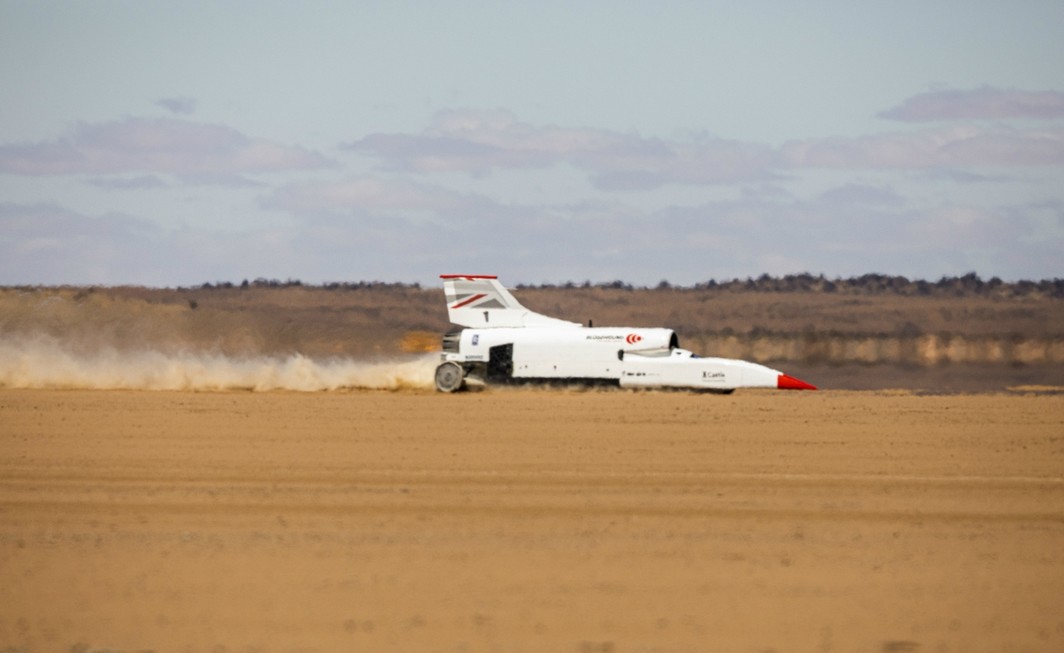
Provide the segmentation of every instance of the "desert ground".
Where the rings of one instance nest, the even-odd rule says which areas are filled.
[[[31,389],[0,388],[0,652],[568,651],[575,653],[700,651],[979,652],[1064,651],[1064,396],[1058,388],[1032,387],[983,394],[929,394],[902,391],[740,392],[727,396],[664,392],[501,389],[446,395],[424,390],[300,392]]]

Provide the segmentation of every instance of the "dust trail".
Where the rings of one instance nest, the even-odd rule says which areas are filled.
[[[0,387],[29,388],[130,389],[159,390],[277,390],[316,391],[346,389],[412,389],[431,388],[438,355],[430,354],[389,362],[373,362],[339,358],[323,360],[308,358],[299,354],[282,357],[236,357],[196,352],[165,353],[151,350],[121,350],[108,346],[86,351],[68,345],[50,336],[8,336],[0,340]]]

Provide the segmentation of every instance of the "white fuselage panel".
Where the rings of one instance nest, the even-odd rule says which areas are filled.
[[[673,330],[661,328],[596,328],[573,326],[572,327],[464,329],[459,340],[459,355],[453,358],[463,362],[488,362],[491,347],[512,344],[512,372],[514,378],[555,378],[620,379],[622,370],[622,353],[637,352],[668,354],[670,342],[676,342]]]
[[[620,382],[621,387],[670,387],[715,390],[728,390],[741,387],[757,387],[776,388],[780,372],[762,365],[745,361],[710,357],[696,357],[686,350],[676,349],[667,357],[648,357],[637,355],[626,356]]]
[[[721,358],[702,358],[675,346],[676,338],[673,330],[661,328],[591,328],[577,325],[568,327],[536,327],[464,329],[460,335],[458,352],[445,354],[445,359],[463,363],[489,363],[492,347],[512,346],[511,373],[513,379],[585,379],[617,381],[622,387],[678,387],[714,390],[727,390],[739,387],[777,387],[778,371],[755,363]]]

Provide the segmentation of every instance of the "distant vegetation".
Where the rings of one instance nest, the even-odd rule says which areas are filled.
[[[712,279],[689,286],[674,285],[664,279],[653,287],[635,285],[619,280],[593,283],[589,281],[554,284],[516,284],[518,289],[595,288],[617,290],[715,290],[725,292],[826,293],[848,295],[885,295],[939,297],[1027,297],[1036,296],[1064,298],[1064,278],[1029,281],[1006,282],[995,276],[985,281],[977,273],[971,272],[961,276],[944,276],[935,281],[872,273],[854,277],[829,279],[823,275],[813,275],[808,273],[779,276],[765,274],[755,277],[719,281]],[[228,282],[204,283],[199,289],[272,288],[308,287],[342,291],[366,290],[421,289],[418,283],[407,284],[376,281],[342,282],[329,282],[318,285],[304,284],[300,281],[258,278],[253,281],[245,280],[239,284]]]
[[[319,285],[305,284],[299,280],[290,279],[283,281],[276,279],[268,279],[259,277],[250,282],[246,279],[238,284],[227,282],[204,283],[196,288],[207,290],[216,289],[281,288],[305,287],[312,288],[319,288],[327,290],[362,290],[373,289],[382,290],[406,288],[411,289],[420,289],[420,284],[416,283],[408,284],[393,282],[367,281],[351,282],[326,282]],[[188,290],[193,288],[179,288],[179,290]]]
[[[596,289],[628,291],[647,290],[700,291],[774,293],[819,293],[845,295],[892,295],[908,297],[990,297],[1007,298],[1040,297],[1064,299],[1064,278],[1007,282],[995,277],[985,280],[973,271],[961,276],[944,276],[935,281],[872,273],[851,277],[830,279],[824,276],[807,273],[778,276],[763,274],[755,278],[720,280],[711,279],[689,286],[675,285],[664,279],[654,286],[639,286],[620,280],[604,282],[572,281],[556,284],[516,284],[515,288],[523,290]],[[175,288],[184,292],[192,291],[300,288],[334,291],[367,291],[422,290],[421,284],[375,281],[304,283],[296,278],[283,280],[259,277],[251,281],[246,279],[238,283],[227,281],[207,282],[197,286]],[[6,286],[13,289],[30,290],[36,286]]]
[[[957,277],[945,276],[937,281],[911,280],[906,277],[877,274],[867,274],[856,277],[828,279],[823,275],[813,275],[808,273],[787,275],[779,277],[763,274],[757,278],[735,279],[720,281],[713,280],[697,283],[692,287],[674,286],[664,279],[653,288],[659,290],[718,290],[727,292],[828,293],[865,295],[944,296],[957,297],[974,296],[1024,297],[1037,295],[1064,299],[1064,279],[1056,278],[1051,280],[1006,282],[997,277],[985,281],[973,272]],[[558,286],[517,286],[524,287],[607,288],[611,289],[632,290],[637,288],[622,281],[593,284],[585,280],[581,285],[571,282]]]

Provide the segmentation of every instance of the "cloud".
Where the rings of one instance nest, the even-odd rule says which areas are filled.
[[[986,126],[966,124],[944,126],[920,131],[887,133],[855,138],[840,137],[788,142],[781,147],[781,156],[788,166],[796,168],[886,168],[891,169],[942,167],[1064,165],[1064,130],[1057,128],[1037,130],[1023,130],[1005,126]]]
[[[1052,119],[1064,117],[1064,93],[1053,91],[1025,91],[1013,89],[1000,89],[988,86],[972,90],[948,90],[934,91],[912,96],[899,105],[877,115],[882,118],[911,122],[972,120],[996,120],[1016,118],[1025,119]]]
[[[894,189],[855,183],[850,183],[830,189],[819,195],[822,201],[830,203],[855,204],[873,206],[900,206],[904,205],[904,200]]]
[[[0,222],[3,226],[3,234],[11,240],[30,238],[47,239],[96,235],[105,235],[113,230],[153,232],[158,230],[149,222],[118,214],[110,214],[104,217],[89,217],[49,203],[28,205],[8,202],[0,203]]]
[[[0,202],[0,277],[8,283],[114,283],[123,279],[121,271],[129,266],[150,269],[158,252],[154,245],[162,232],[150,222],[123,214],[111,213],[100,216],[88,216],[48,203],[29,205]]]
[[[969,171],[949,168],[932,168],[921,172],[919,177],[932,181],[946,181],[965,184],[995,184],[1016,182],[1018,178],[997,174],[981,174]]]
[[[157,176],[153,175],[142,175],[130,178],[118,177],[112,178],[108,177],[88,179],[88,183],[99,188],[113,190],[148,190],[152,189],[163,188],[167,186],[166,182]]]
[[[171,98],[163,98],[157,101],[156,105],[166,109],[176,114],[185,115],[190,115],[194,113],[197,103],[195,99],[187,97],[175,97]]]
[[[262,187],[267,184],[262,183],[241,175],[236,174],[216,173],[193,173],[180,175],[179,176],[180,181],[187,186],[211,186],[233,188],[247,188]]]
[[[298,146],[285,146],[261,139],[250,138],[231,128],[167,118],[155,119],[131,118],[122,121],[103,123],[81,123],[65,136],[51,142],[0,145],[0,173],[38,176],[72,174],[168,173],[182,175],[227,175],[325,168],[333,163],[322,155]]]
[[[240,175],[216,173],[177,174],[177,178],[183,186],[209,186],[233,188],[248,188],[263,187],[265,184]],[[151,190],[169,187],[169,183],[157,175],[142,175],[134,177],[99,177],[88,179],[87,183],[96,187],[109,190]]]
[[[430,126],[419,134],[373,134],[354,142],[342,144],[340,148],[377,157],[385,170],[402,173],[463,172],[480,177],[497,170],[546,168],[564,164],[583,171],[592,184],[602,190],[648,190],[670,184],[703,185],[778,181],[798,168],[883,169],[935,169],[980,166],[1032,166],[1064,164],[1064,127],[1035,129],[973,123],[946,125],[909,132],[891,132],[858,137],[838,137],[791,141],[777,148],[762,144],[704,137],[668,140],[602,130],[532,125],[518,120],[511,112],[462,110],[438,113]]]
[[[920,125],[899,132],[789,142],[779,147],[695,135],[665,139],[599,129],[532,125],[506,111],[462,111],[439,113],[425,129],[411,134],[373,134],[344,147],[379,159],[383,173],[342,178],[334,169],[313,176],[301,173],[331,164],[318,153],[250,138],[230,128],[175,119],[137,119],[81,125],[51,142],[0,146],[0,171],[12,174],[83,174],[85,184],[132,192],[111,194],[128,213],[85,214],[51,205],[0,204],[0,279],[7,283],[187,283],[254,278],[433,280],[440,271],[484,270],[505,273],[512,283],[575,280],[691,283],[709,278],[798,272],[859,274],[874,270],[933,278],[972,271],[1009,278],[1055,276],[1064,242],[1064,218],[1059,203],[1038,207],[1016,203],[1060,198],[1053,181],[1062,168],[1018,171],[1014,167],[1064,164],[1064,126],[1048,124],[1039,129],[984,123]],[[210,204],[207,214],[238,218],[216,228],[174,226],[153,215],[159,196],[187,203],[189,213]],[[244,186],[262,181],[255,172],[300,171],[286,178],[271,177],[260,191],[227,195],[225,189],[184,188],[180,194],[156,190],[180,185]],[[581,180],[589,180],[601,190],[732,184],[731,188],[671,188],[662,193],[588,193]],[[566,183],[565,200],[533,189],[545,179]],[[7,177],[11,186],[70,185],[67,179],[36,181]],[[951,183],[1000,180],[1002,186],[958,189]],[[509,172],[474,184],[451,173],[485,175]],[[233,201],[214,213],[218,200]],[[928,180],[952,182],[931,188]]]
[[[348,261],[349,271],[332,268],[332,276],[367,274],[372,278],[431,279],[442,270],[475,269],[504,272],[514,282],[623,279],[637,283],[655,283],[663,278],[687,284],[711,278],[810,271],[846,275],[878,270],[927,278],[976,270],[1006,277],[1052,275],[1057,266],[1055,248],[1064,245],[1064,222],[1058,213],[941,202],[921,205],[910,201],[893,186],[848,182],[809,197],[759,193],[727,201],[712,201],[686,206],[637,208],[618,200],[586,200],[568,204],[504,204],[422,183],[358,178],[332,184],[306,184],[279,189],[268,201],[273,208],[293,211],[298,226],[288,238],[299,259],[325,262]]]
[[[473,210],[491,205],[490,201],[480,196],[460,193],[432,185],[418,183],[407,180],[389,180],[367,177],[361,177],[332,182],[314,182],[288,185],[278,189],[263,201],[264,207],[289,211],[297,214],[366,212],[391,213],[428,212],[440,215]]]
[[[351,254],[324,261],[318,257],[332,245],[326,237],[308,247],[298,246],[306,231],[304,226],[266,227],[240,231],[159,227],[155,223],[136,216],[112,212],[95,215],[80,212],[49,203],[32,204],[0,203],[0,284],[142,284],[166,286],[248,278],[306,278],[307,274],[328,270],[334,279],[348,279],[343,270],[351,267]]]
[[[589,173],[593,183],[605,189],[653,188],[666,183],[707,184],[769,179],[774,157],[770,147],[721,139],[699,139],[686,142],[669,141],[597,129],[531,125],[520,121],[509,111],[454,110],[438,113],[431,125],[420,134],[374,134],[354,142],[342,144],[341,149],[369,154],[380,158],[387,169],[422,173],[458,171],[482,176],[496,169],[542,168],[562,164],[570,164]]]
[[[922,207],[896,200],[892,187],[848,183],[810,197],[747,197],[682,206],[639,209],[613,200],[583,201],[563,206],[503,204],[422,184],[358,178],[334,184],[289,186],[269,198],[277,207],[293,211],[291,220],[270,220],[235,231],[160,227],[134,216],[114,213],[87,215],[52,205],[0,204],[0,279],[5,283],[141,283],[168,285],[249,278],[297,278],[306,281],[375,279],[432,282],[440,272],[478,270],[505,274],[509,283],[622,279],[639,284],[653,284],[663,279],[684,285],[708,279],[804,272],[850,275],[876,270],[926,279],[976,270],[985,276],[1046,278],[1059,275],[1059,252],[1064,246],[1064,211],[1060,202],[994,207],[978,203],[944,202]]]
[[[700,206],[670,209],[652,216],[656,224],[643,224],[641,234],[676,234],[671,245],[651,239],[648,248],[629,253],[630,260],[657,262],[659,276],[690,283],[672,270],[688,275],[704,269],[703,278],[808,272],[842,276],[881,271],[927,279],[974,270],[1007,278],[1047,278],[1059,276],[1059,252],[1064,245],[1064,214],[1060,202],[988,208],[975,204],[948,202],[920,208],[908,202],[892,203],[890,189],[845,185],[809,199],[785,203],[752,201],[712,202]],[[654,278],[646,266],[640,266],[640,278]]]

